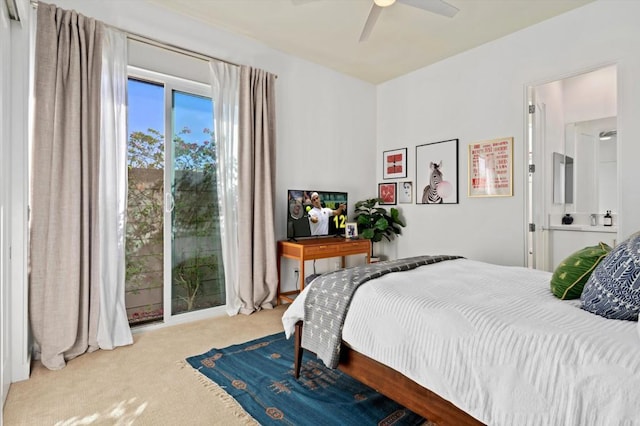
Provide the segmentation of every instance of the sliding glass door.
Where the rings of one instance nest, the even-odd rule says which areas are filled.
[[[140,80],[130,79],[128,85],[128,183],[127,206],[126,261],[125,301],[130,325],[138,325],[163,319],[164,243],[164,178],[165,172],[164,115],[164,85]]]
[[[174,135],[172,143],[173,154],[171,183],[173,207],[171,219],[172,271],[172,313],[181,313],[221,305],[225,303],[224,280],[221,252],[217,194],[215,141],[211,130],[213,126],[213,108],[211,98],[173,90],[173,124],[175,129],[179,129]]]
[[[216,178],[216,156],[213,130],[213,104],[208,94],[209,86],[137,70],[137,77],[129,79],[129,151],[126,301],[130,325],[136,325],[171,319],[176,315],[190,313],[224,305],[225,301],[224,277],[221,253]]]

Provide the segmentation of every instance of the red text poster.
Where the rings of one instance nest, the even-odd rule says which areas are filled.
[[[513,137],[508,138],[497,139],[469,144],[469,183],[468,181],[469,188],[468,193],[469,197],[486,196],[513,196]]]

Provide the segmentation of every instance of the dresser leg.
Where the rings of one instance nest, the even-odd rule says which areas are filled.
[[[294,375],[297,380],[300,374],[301,367],[301,363],[304,349],[301,347],[302,329],[303,323],[302,321],[298,321],[295,326],[294,343],[295,346],[294,351]]]

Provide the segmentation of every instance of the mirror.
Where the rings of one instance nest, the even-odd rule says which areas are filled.
[[[572,157],[557,152],[553,152],[553,200],[554,204],[573,204],[574,161]]]
[[[567,124],[565,135],[565,144],[566,156],[554,152],[554,203],[556,203],[556,154],[559,162],[565,157],[564,165],[558,166],[558,173],[562,173],[560,169],[564,166],[565,187],[564,192],[564,204],[573,204],[572,211],[578,213],[603,213],[608,210],[615,212],[617,208],[617,144],[616,117],[606,118]],[[557,199],[562,204],[560,194]],[[566,188],[571,185],[571,190]],[[559,185],[559,194],[561,189]]]

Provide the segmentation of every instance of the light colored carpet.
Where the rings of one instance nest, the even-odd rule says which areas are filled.
[[[49,371],[38,362],[33,364],[31,379],[11,385],[4,409],[3,422],[5,426],[24,425],[189,425],[245,425],[256,423],[231,401],[222,399],[211,386],[204,386],[198,374],[184,362],[185,358],[203,353],[214,347],[224,347],[282,331],[281,318],[287,305],[271,310],[260,311],[249,316],[220,317],[156,330],[134,335],[135,344],[110,351],[100,350],[71,360],[63,370]]]

